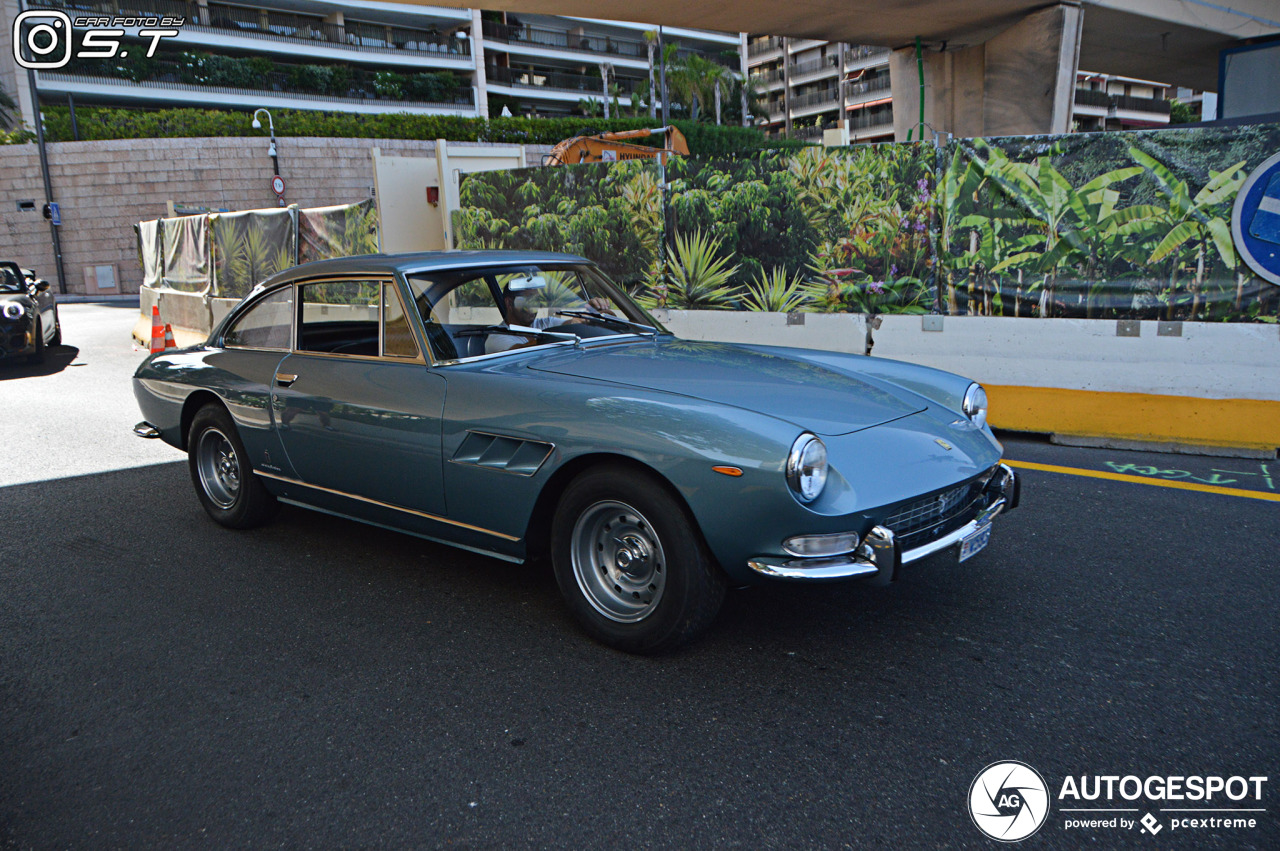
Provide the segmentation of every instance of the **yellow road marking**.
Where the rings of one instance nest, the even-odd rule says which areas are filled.
[[[1104,471],[1100,471],[1005,459],[1004,463],[1016,468],[1118,481],[1139,484],[1210,493],[1268,501],[1280,502],[1280,493],[1272,493],[1210,485],[1190,482],[1163,480]]]

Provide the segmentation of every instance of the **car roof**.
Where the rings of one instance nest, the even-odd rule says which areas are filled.
[[[549,263],[590,263],[581,256],[549,252],[489,250],[470,251],[434,251],[406,253],[357,255],[310,262],[290,268],[268,278],[259,288],[265,288],[306,277],[370,273],[405,273],[491,265]]]

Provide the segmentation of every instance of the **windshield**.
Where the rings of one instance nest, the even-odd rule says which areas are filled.
[[[521,264],[432,271],[408,274],[407,281],[425,327],[427,337],[437,360],[458,360],[536,346],[585,340],[590,338],[664,334],[668,332],[595,267],[581,264]]]
[[[0,292],[7,293],[27,293],[27,287],[25,279],[20,273],[17,267],[6,263],[0,266]]]

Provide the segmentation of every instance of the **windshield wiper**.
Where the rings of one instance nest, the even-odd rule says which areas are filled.
[[[622,319],[612,315],[575,310],[558,310],[555,315],[576,317],[591,320],[597,320],[605,324],[610,324],[622,328],[634,330],[642,334],[657,336],[657,330],[651,326],[645,325]]]
[[[500,324],[481,327],[462,328],[453,332],[453,336],[457,337],[470,336],[475,336],[483,334],[497,334],[510,333],[519,335],[546,336],[572,342],[579,343],[580,339],[574,334],[509,324]]]

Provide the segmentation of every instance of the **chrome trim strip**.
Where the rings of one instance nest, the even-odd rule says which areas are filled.
[[[303,482],[298,480],[258,470],[254,470],[257,475],[289,484],[296,485],[406,513],[427,519],[501,538],[513,542],[521,540],[519,536],[513,536],[431,514],[328,488]]]
[[[876,565],[851,556],[820,559],[789,560],[770,556],[759,556],[748,561],[748,566],[757,573],[768,576],[787,579],[818,580],[844,579],[870,575],[878,573],[879,569]]]

